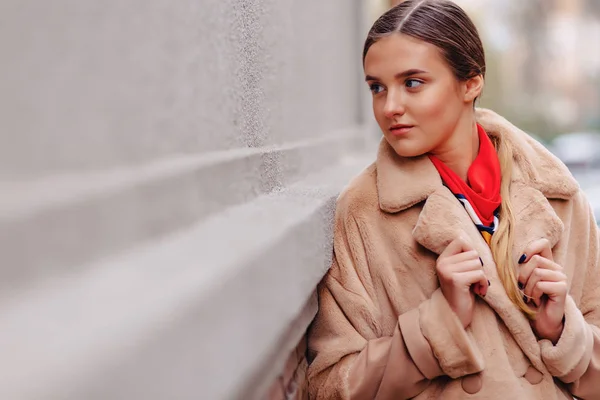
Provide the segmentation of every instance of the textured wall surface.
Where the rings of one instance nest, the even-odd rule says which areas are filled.
[[[331,253],[331,223],[335,199],[344,185],[370,161],[364,119],[364,88],[360,81],[360,42],[364,32],[361,0],[248,0],[56,1],[6,0],[0,6],[0,262],[0,399],[191,399],[264,398],[280,391],[284,397],[296,397],[303,370],[303,335],[317,307],[313,289],[329,265]]]

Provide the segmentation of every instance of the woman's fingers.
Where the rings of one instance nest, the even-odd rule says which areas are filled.
[[[487,287],[482,286],[480,283],[476,283],[472,285],[472,289],[474,293],[480,296],[485,297],[489,288],[489,283],[488,285],[486,281],[486,285]]]
[[[531,275],[535,269],[544,269],[548,270],[561,271],[562,269],[560,266],[550,259],[548,259],[536,254],[537,255],[532,256],[529,261],[522,265],[519,271],[518,281],[521,288],[526,287]]]
[[[470,250],[447,257],[446,260],[449,264],[457,264],[470,260],[477,260],[481,263],[478,252],[475,250]]]
[[[438,263],[437,269],[438,279],[446,284],[456,286],[455,282],[456,274],[459,274],[472,271],[484,271],[479,257],[477,257],[455,264],[450,261],[450,259],[443,260]]]
[[[539,268],[536,268],[531,274],[523,291],[528,298],[527,300],[531,299],[536,307],[540,305],[541,298],[544,294],[551,295],[543,291],[544,285],[539,284],[543,282],[566,282],[566,277],[562,271]]]
[[[440,257],[447,257],[465,252],[472,251],[474,249],[470,242],[463,236],[459,236],[459,237],[453,240],[440,255]]]
[[[482,265],[479,258],[477,258],[468,260],[452,265],[448,268],[452,273],[457,273],[480,270],[482,269]]]
[[[550,301],[555,301],[555,300],[564,298],[566,293],[567,293],[568,287],[566,280],[562,281],[542,281],[537,283],[536,288],[545,294],[549,297]]]
[[[488,282],[482,267],[483,263],[469,241],[465,236],[457,238],[450,243],[439,256],[436,263],[436,271],[442,292],[449,304],[451,308],[459,318],[465,328],[470,324],[472,319],[475,299],[474,293],[484,296],[487,292]]]
[[[524,251],[524,253],[518,261],[519,264],[522,264],[531,260],[534,255],[538,254],[547,259],[553,260],[552,250],[551,249],[550,243],[547,239],[543,238],[534,241],[529,244]]]
[[[479,284],[483,291],[480,295],[486,295],[489,284],[484,272],[481,268],[477,270],[474,270],[455,274],[453,279],[455,286],[462,287],[468,289],[470,289],[472,285]]]

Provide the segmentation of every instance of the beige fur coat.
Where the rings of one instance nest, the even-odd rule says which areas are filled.
[[[571,394],[586,399],[600,399],[600,275],[598,231],[587,201],[565,166],[530,137],[490,110],[477,110],[477,120],[490,135],[509,141],[514,151],[514,171],[510,191],[516,219],[514,257],[517,261],[526,246],[535,239],[546,238],[552,243],[554,260],[567,272],[569,286],[563,334],[555,346],[549,341],[536,338],[526,317],[509,299],[499,279],[490,249],[459,202],[443,184],[435,168],[427,157],[408,159],[397,156],[386,142],[382,141],[376,162],[353,180],[338,200],[334,239],[334,262],[318,288],[320,309],[309,334],[309,389],[312,399],[542,399],[546,400],[572,398]],[[485,272],[491,283],[487,297],[477,298],[472,324],[465,330],[441,293],[435,271],[436,258],[461,231],[467,234],[483,260]]]

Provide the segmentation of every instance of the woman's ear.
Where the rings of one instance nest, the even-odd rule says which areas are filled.
[[[465,81],[465,89],[464,100],[468,103],[472,102],[481,95],[483,89],[484,83],[484,79],[482,75],[478,75]]]

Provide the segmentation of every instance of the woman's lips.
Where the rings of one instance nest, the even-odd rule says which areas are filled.
[[[405,126],[394,126],[390,128],[390,132],[393,134],[391,135],[400,136],[407,134],[414,126],[409,126],[403,125]]]

